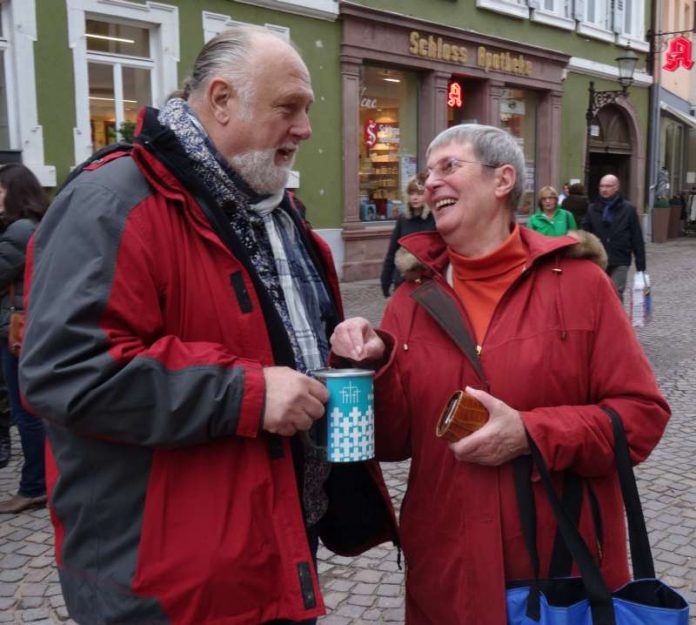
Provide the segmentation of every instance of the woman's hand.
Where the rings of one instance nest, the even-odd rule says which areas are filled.
[[[489,420],[482,428],[454,443],[449,444],[457,460],[488,466],[498,466],[529,452],[525,428],[519,411],[515,410],[500,400],[481,390],[466,387],[465,391],[480,401],[489,412]]]
[[[354,317],[346,320],[337,325],[330,339],[332,350],[335,355],[351,360],[357,363],[369,363],[381,360],[384,355],[386,347],[383,341],[375,331],[369,321],[360,317]]]

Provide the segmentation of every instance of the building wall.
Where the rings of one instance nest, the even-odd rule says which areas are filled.
[[[519,19],[488,10],[477,8],[475,0],[429,0],[425,2],[421,0],[351,0],[356,4],[420,18],[444,25],[492,35],[505,40],[523,43],[572,55],[591,59],[598,62],[614,65],[618,48],[604,42],[591,39],[575,32],[536,22],[529,19]],[[649,8],[651,1],[645,3],[645,21],[649,20]]]
[[[308,217],[314,226],[323,230],[341,261],[347,221],[356,207],[347,205],[347,190],[354,194],[344,177],[353,147],[346,143],[345,126],[346,94],[341,55],[344,21],[337,15],[322,19],[275,9],[284,3],[258,0],[267,7],[251,5],[251,0],[162,0],[178,9],[177,76],[179,85],[188,74],[193,61],[204,41],[203,11],[221,14],[235,20],[263,25],[267,23],[288,27],[312,74],[316,102],[311,113],[313,137],[301,147],[295,168],[301,173],[298,194],[308,208]],[[558,185],[569,179],[582,179],[585,158],[587,93],[589,81],[594,80],[596,89],[617,90],[619,86],[612,77],[620,47],[568,30],[479,8],[476,0],[357,0],[332,6],[373,8],[394,15],[397,22],[404,15],[422,23],[424,30],[446,29],[449,36],[473,39],[490,36],[499,49],[525,49],[530,54],[554,58],[569,54],[571,63],[554,85],[529,85],[556,99],[543,115],[560,115],[560,136],[547,141],[556,147],[540,156],[545,174],[537,182]],[[80,0],[37,0],[37,39],[35,43],[39,122],[43,128],[46,164],[55,165],[59,185],[76,162],[76,129],[75,71],[68,33],[69,16],[66,4]],[[435,122],[420,111],[419,153],[423,151],[444,114],[437,109],[444,78],[424,65],[425,87],[434,94],[428,104],[439,116]],[[631,89],[626,106],[639,130],[640,145],[645,149],[648,120],[648,81],[644,75]],[[365,240],[353,232],[354,250],[370,249],[372,274],[387,243],[391,225],[388,221]],[[636,186],[632,198],[642,208],[644,192],[642,182]],[[152,5],[145,0],[117,3],[104,1],[104,5]],[[491,74],[490,98],[500,84]],[[645,0],[645,20],[649,19],[651,0]],[[639,71],[645,67],[645,55],[640,51]]]
[[[340,226],[343,191],[341,183],[342,151],[340,136],[340,76],[339,65],[340,25],[335,21],[320,19],[224,0],[164,0],[164,4],[178,7],[180,58],[177,70],[180,85],[189,73],[196,55],[204,43],[202,12],[206,11],[227,15],[232,19],[261,25],[268,23],[289,27],[292,41],[298,46],[311,74],[316,100],[311,113],[313,138],[303,145],[298,155],[296,169],[301,173],[298,194],[308,208],[308,216],[314,225],[321,228]],[[73,132],[75,125],[75,88],[72,50],[69,46],[66,4],[64,0],[39,1],[37,7],[38,38],[35,44],[39,115],[44,132],[46,162],[56,166],[58,184],[64,179],[75,164]]]
[[[668,0],[661,3],[662,7],[658,32],[690,31],[693,26],[693,0]],[[684,100],[689,100],[694,89],[693,73],[696,69],[688,69],[681,67],[672,72],[661,69],[665,61],[664,52],[659,51],[657,56],[656,63],[656,70],[661,86]],[[678,35],[670,35],[661,38],[663,45],[667,45],[670,39]],[[691,33],[684,33],[688,38],[692,38]]]

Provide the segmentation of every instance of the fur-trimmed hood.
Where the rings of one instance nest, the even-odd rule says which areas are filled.
[[[401,246],[396,254],[395,264],[405,281],[415,281],[433,272],[441,272],[448,262],[446,245],[437,232],[412,234],[400,240]],[[523,240],[530,250],[530,261],[533,262],[539,258],[558,251],[565,257],[590,260],[605,270],[607,266],[607,255],[601,242],[594,234],[580,230],[573,230],[561,237],[547,237],[522,227],[521,232]]]

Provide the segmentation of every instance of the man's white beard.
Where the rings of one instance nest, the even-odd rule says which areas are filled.
[[[231,166],[253,190],[260,194],[272,194],[281,190],[286,186],[291,168],[294,162],[294,157],[285,165],[279,166],[275,164],[276,148],[266,150],[254,150],[233,156],[228,159]]]

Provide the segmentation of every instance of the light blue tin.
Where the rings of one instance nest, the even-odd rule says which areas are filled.
[[[374,457],[374,402],[373,381],[374,371],[365,369],[340,369],[326,368],[312,371],[311,375],[326,385],[329,392],[329,399],[326,405],[324,423],[320,425],[314,438],[317,445],[325,449],[328,461],[338,463],[364,461]]]

